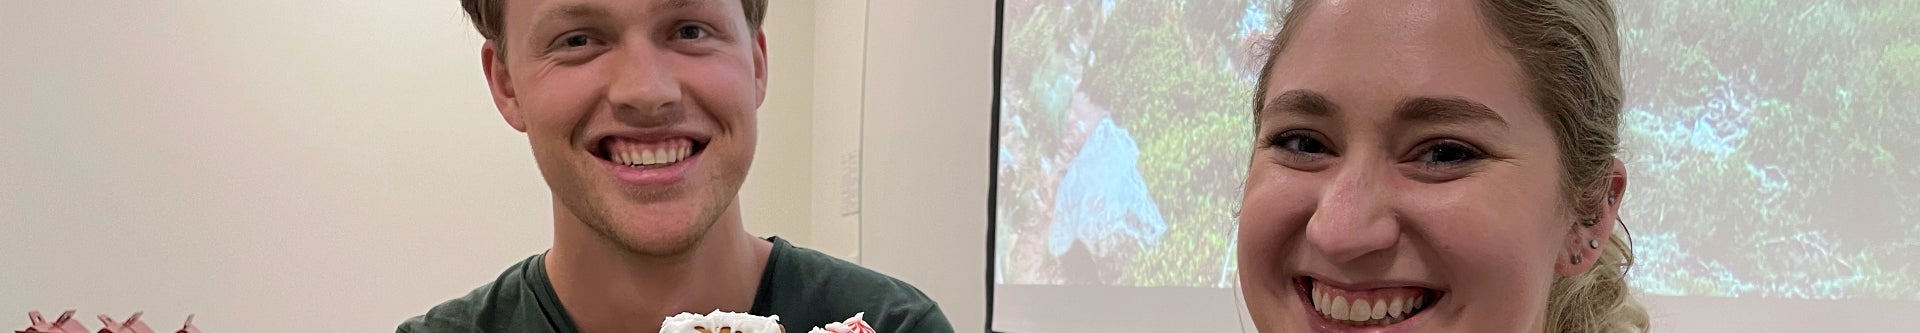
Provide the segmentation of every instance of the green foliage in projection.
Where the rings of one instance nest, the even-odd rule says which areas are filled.
[[[1631,2],[1620,4],[1629,108],[1623,120],[1625,152],[1634,179],[1623,214],[1640,237],[1635,240],[1641,261],[1630,280],[1650,294],[1744,296],[1826,299],[1839,298],[1920,299],[1920,204],[1920,192],[1902,189],[1920,179],[1920,156],[1911,156],[1920,138],[1907,132],[1920,128],[1912,108],[1920,81],[1920,62],[1914,50],[1920,4],[1904,1],[1725,1]]]
[[[1920,300],[1920,189],[1920,92],[1920,1],[1828,0],[1804,1],[1740,0],[1664,1],[1617,1],[1627,94],[1621,126],[1623,151],[1631,179],[1622,214],[1639,259],[1628,279],[1645,294],[1816,299],[1855,298]],[[1012,0],[1007,2],[997,194],[999,279],[1007,283],[1060,284],[1066,271],[1043,248],[1055,188],[1078,148],[1078,124],[1109,116],[1138,143],[1140,172],[1169,229],[1157,242],[1110,264],[1121,274],[1102,284],[1207,287],[1232,284],[1235,216],[1253,141],[1250,99],[1258,57],[1247,56],[1249,43],[1272,31],[1284,1]]]
[[[1110,1],[1043,1],[1009,2],[1008,25],[1003,73],[1002,158],[1008,160],[997,167],[1004,176],[1000,185],[999,233],[1000,280],[1013,283],[1066,283],[1057,259],[1037,252],[1051,217],[1048,211],[1060,169],[1073,161],[1076,123],[1089,120],[1074,117],[1110,117],[1139,143],[1139,170],[1167,225],[1167,232],[1151,246],[1113,263],[1121,274],[1106,283],[1147,286],[1213,286],[1230,279],[1221,272],[1231,259],[1230,244],[1240,187],[1251,142],[1248,96],[1252,82],[1232,68],[1234,45],[1242,37],[1229,22],[1239,19],[1245,8],[1244,0],[1204,4],[1130,0]],[[1205,12],[1189,8],[1216,8]]]
[[[1169,225],[1169,232],[1160,244],[1135,257],[1126,284],[1152,286],[1211,286],[1220,282],[1220,271],[1231,255],[1228,247],[1251,143],[1249,102],[1252,83],[1241,79],[1215,53],[1230,42],[1231,26],[1218,24],[1237,20],[1244,5],[1208,4],[1233,9],[1183,15],[1179,4],[1151,1],[1126,1],[1117,3],[1106,20],[1128,24],[1106,24],[1091,45],[1097,56],[1088,69],[1083,87],[1094,101],[1103,101],[1113,112],[1113,117],[1141,143],[1140,170]]]

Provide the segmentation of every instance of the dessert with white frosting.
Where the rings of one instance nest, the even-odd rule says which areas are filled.
[[[830,323],[822,327],[815,327],[808,333],[878,333],[869,325],[863,320],[864,312],[854,314],[851,318],[843,322],[835,323]]]
[[[742,313],[728,312],[717,310],[705,315],[684,312],[665,319],[662,323],[660,333],[784,333],[784,328],[778,323],[779,317],[775,315],[765,317]]]

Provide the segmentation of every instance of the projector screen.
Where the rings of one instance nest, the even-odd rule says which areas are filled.
[[[1621,212],[1639,258],[1628,279],[1662,330],[1805,327],[1823,332],[1838,327],[1885,328],[1920,311],[1920,180],[1920,37],[1920,1],[1634,1],[1617,1],[1627,99],[1620,129],[1631,183]],[[1158,329],[1252,331],[1236,298],[1235,213],[1251,149],[1251,95],[1261,62],[1255,46],[1272,34],[1287,3],[1273,0],[1164,1],[1160,0],[1006,0],[1002,16],[995,158],[993,330],[1008,332],[1096,332]]]

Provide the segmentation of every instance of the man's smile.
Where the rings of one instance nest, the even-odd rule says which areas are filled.
[[[707,145],[706,138],[686,134],[666,133],[621,133],[602,136],[588,147],[588,152],[598,159],[605,169],[624,184],[635,187],[663,187],[677,184],[684,180],[693,166],[697,165]]]

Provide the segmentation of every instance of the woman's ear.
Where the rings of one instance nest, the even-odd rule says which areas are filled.
[[[1563,276],[1576,276],[1591,270],[1603,253],[1605,248],[1611,244],[1612,232],[1620,220],[1619,210],[1622,205],[1627,185],[1627,174],[1622,161],[1617,158],[1612,158],[1608,174],[1602,181],[1602,192],[1598,197],[1586,196],[1581,203],[1595,213],[1592,220],[1581,220],[1573,224],[1568,235],[1568,241],[1563,252],[1563,258],[1556,266],[1556,271]]]

